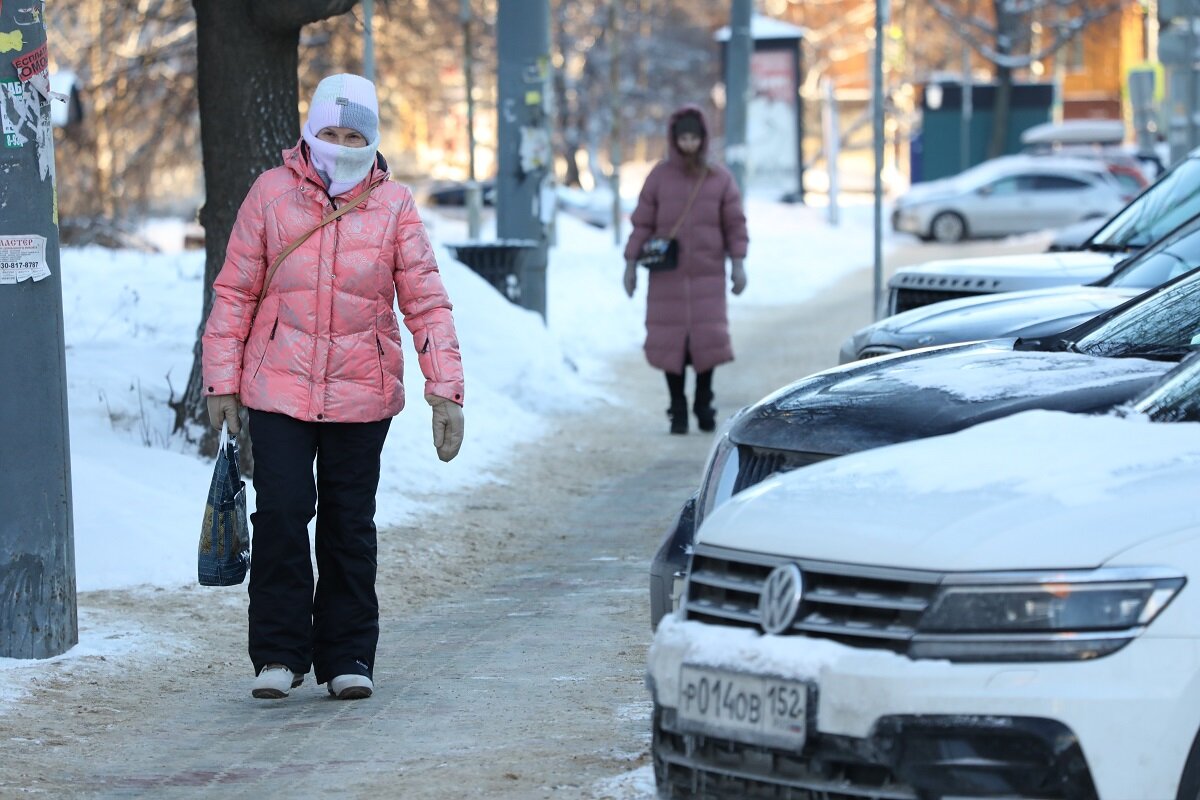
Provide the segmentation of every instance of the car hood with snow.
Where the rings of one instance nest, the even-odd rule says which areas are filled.
[[[1200,423],[1153,424],[1143,417],[1091,416],[1045,411],[1030,411],[953,434],[862,452],[773,477],[722,504],[700,527],[698,543],[813,560],[915,569],[948,571],[1095,568],[1154,538],[1170,534],[1200,536],[1200,505],[1186,501],[1200,484]]]
[[[1143,289],[1096,286],[1062,286],[1053,288],[966,297],[919,307],[878,321],[855,332],[842,345],[838,361],[843,364],[867,356],[950,343],[1005,337],[1042,337],[1067,330],[1136,296]]]
[[[1034,408],[1081,412],[1103,412],[1132,398],[1172,367],[1172,363],[1136,358],[1099,357],[1078,353],[1014,350],[1015,339],[999,340],[916,350],[832,368],[787,385],[747,409],[731,424],[728,434],[733,443],[770,450],[835,456],[889,444],[952,432],[976,423]]]

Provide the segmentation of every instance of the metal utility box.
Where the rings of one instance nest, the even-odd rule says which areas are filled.
[[[911,181],[915,183],[950,176],[987,159],[991,139],[997,88],[994,84],[974,84],[970,86],[969,119],[964,116],[964,85],[956,80],[925,83],[921,91],[921,129],[910,144]],[[1012,87],[1004,154],[1016,153],[1022,149],[1021,132],[1033,126],[1051,120],[1054,91],[1051,83],[1015,83]],[[967,139],[967,159],[963,158],[964,137]]]

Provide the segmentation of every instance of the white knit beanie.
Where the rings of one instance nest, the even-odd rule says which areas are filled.
[[[343,73],[327,77],[320,81],[311,100],[306,128],[315,136],[324,127],[341,127],[355,129],[366,138],[369,147],[377,147],[379,135],[378,130],[379,121],[377,96],[374,84],[361,76]]]
[[[310,161],[325,184],[330,196],[337,197],[360,183],[369,173],[374,164],[379,142],[378,119],[378,105],[374,84],[363,77],[351,74],[338,74],[324,78],[318,85],[310,104],[308,118],[303,129],[303,137],[309,148]],[[358,148],[342,146],[318,139],[317,134],[325,127],[342,127],[356,130],[367,139],[367,146]]]

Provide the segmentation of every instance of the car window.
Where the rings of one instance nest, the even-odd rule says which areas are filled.
[[[1128,247],[1145,247],[1200,212],[1200,158],[1188,157],[1165,175],[1095,233],[1089,242],[1094,245]]]
[[[1193,220],[1165,237],[1118,269],[1104,285],[1115,287],[1149,289],[1200,265],[1200,217]]]
[[[1044,174],[1032,177],[1033,189],[1040,191],[1077,191],[1083,189],[1090,189],[1093,185],[1083,180],[1065,176]]]
[[[1200,271],[1194,271],[1188,276],[1160,291],[1140,297],[1111,316],[1103,317],[1074,343],[1077,350],[1094,355],[1111,356],[1128,354],[1183,353],[1192,349],[1200,349]]]
[[[990,182],[983,187],[982,193],[993,196],[1011,195],[1017,193],[1019,189],[1018,178],[1015,176],[1011,176]]]
[[[1122,190],[1134,196],[1143,189],[1145,184],[1134,175],[1124,171],[1113,171],[1109,172],[1119,185]]]

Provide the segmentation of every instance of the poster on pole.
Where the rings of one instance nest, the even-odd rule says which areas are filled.
[[[747,118],[747,139],[752,156],[750,166],[755,178],[794,179],[797,167],[797,115],[798,89],[795,78],[795,53],[789,49],[767,50],[759,49],[752,54],[750,65],[751,97]]]
[[[26,235],[0,235],[0,284],[15,284],[28,279],[39,281],[51,274],[46,259],[46,237],[34,234]]]

